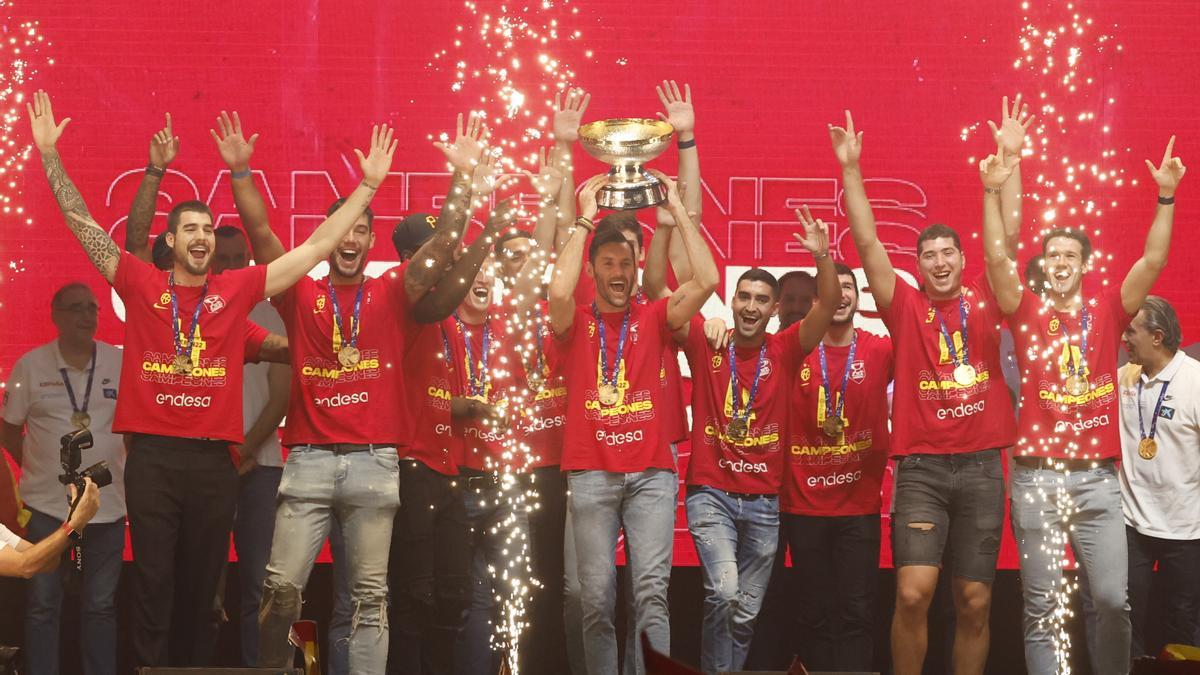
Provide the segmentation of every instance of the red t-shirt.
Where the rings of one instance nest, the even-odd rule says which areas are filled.
[[[187,375],[176,375],[173,370],[175,331],[168,282],[169,272],[161,271],[126,252],[121,255],[112,285],[125,305],[125,343],[122,367],[122,395],[118,401],[112,430],[117,433],[137,433],[224,440],[239,444],[243,441],[242,388],[249,311],[263,298],[267,266],[254,266],[209,276],[207,294],[201,298],[202,286],[177,286],[180,343],[186,345],[196,303],[204,303],[190,351],[194,369]]]
[[[792,401],[789,430],[789,449],[785,466],[780,506],[782,512],[813,516],[844,516],[878,514],[881,509],[880,489],[888,458],[889,444],[887,387],[893,376],[893,353],[891,339],[856,329],[855,355],[847,379],[842,414],[844,428],[837,438],[829,436],[823,431],[830,394],[823,384],[819,349],[809,353],[792,383]],[[827,372],[835,411],[850,350],[848,346],[825,346]]]
[[[1105,459],[1119,458],[1121,454],[1116,365],[1121,336],[1133,317],[1124,311],[1119,287],[1109,287],[1088,303],[1087,354],[1081,356],[1082,312],[1074,314],[1056,311],[1039,297],[1026,291],[1016,312],[1009,318],[1022,379],[1017,455],[1058,458]],[[1084,372],[1088,386],[1087,394],[1072,396],[1064,386],[1071,367]]]
[[[455,363],[452,391],[455,396],[482,395],[485,401],[493,405],[507,406],[513,379],[512,369],[515,357],[511,339],[506,339],[504,320],[493,315],[487,322],[489,333],[489,345],[485,367],[484,362],[484,324],[458,324],[452,316],[442,323]],[[458,463],[463,467],[480,471],[497,471],[507,462],[512,470],[523,469],[524,460],[517,457],[503,458],[505,452],[513,449],[505,428],[479,420],[454,421],[454,433],[462,437],[462,458]],[[477,382],[482,381],[483,390],[481,394],[475,393],[469,385],[469,372],[474,372]],[[466,344],[470,346],[471,359],[467,358]]]
[[[403,362],[404,400],[409,419],[405,448],[400,450],[401,457],[422,462],[431,469],[446,475],[456,475],[462,458],[462,437],[454,432],[451,414],[451,397],[459,394],[458,377],[459,361],[455,360],[453,351],[447,352],[446,343],[455,328],[453,319],[449,318],[434,324],[418,324],[409,312],[399,317],[402,336],[407,346]]]
[[[743,441],[735,441],[727,436],[727,426],[733,414],[733,396],[728,349],[713,350],[704,334],[702,316],[692,318],[684,350],[692,372],[692,395],[693,427],[691,435],[691,452],[686,481],[690,485],[703,485],[737,493],[762,494],[778,494],[780,487],[784,450],[786,446],[790,377],[805,355],[798,338],[800,322],[780,333],[765,335],[765,353],[748,419],[748,433]],[[758,367],[760,348],[735,347],[739,399],[739,418],[743,417]]]
[[[619,473],[636,472],[651,468],[674,469],[674,462],[668,446],[672,439],[664,426],[664,389],[660,380],[662,355],[670,336],[666,320],[667,299],[645,304],[629,303],[630,321],[624,353],[619,363],[615,360],[624,312],[603,313],[608,365],[616,375],[619,399],[614,406],[604,406],[598,399],[598,390],[602,381],[599,330],[590,305],[577,305],[572,326],[558,337],[567,381],[567,424],[561,464],[563,470],[600,470]]]
[[[357,343],[361,358],[357,364],[343,368],[338,359],[338,350],[351,339],[352,321],[359,284],[335,285],[337,307],[341,316],[340,330],[334,319],[334,303],[329,294],[328,278],[316,280],[306,276],[284,293],[273,299],[287,328],[293,373],[287,419],[282,439],[284,446],[343,443],[400,445],[406,435],[404,416],[393,413],[402,408],[403,375],[399,367],[403,356],[403,334],[396,331],[397,317],[411,313],[403,281],[405,264],[363,281]]]
[[[1002,375],[999,353],[1001,312],[986,279],[982,275],[963,287],[967,309],[967,358],[976,371],[975,382],[960,386],[954,379],[955,366],[934,310],[940,314],[954,342],[958,357],[962,359],[962,327],[959,298],[933,303],[926,294],[897,278],[892,303],[882,315],[892,337],[895,353],[895,374],[893,423],[891,446],[893,456],[922,453],[933,454],[958,454],[1011,446],[1015,438],[1015,418],[1009,393]]]
[[[252,363],[258,361],[261,348],[263,344],[270,335],[269,331],[250,320],[246,321],[246,339],[244,359],[248,363]]]
[[[547,321],[543,319],[540,346],[542,351],[541,372],[544,384],[541,390],[534,394],[529,416],[513,416],[517,439],[523,442],[533,456],[530,468],[560,465],[567,416],[567,390],[559,344],[554,338]],[[516,382],[518,387],[528,387],[526,368],[518,358],[515,362]],[[531,353],[529,360],[532,367],[534,358]]]

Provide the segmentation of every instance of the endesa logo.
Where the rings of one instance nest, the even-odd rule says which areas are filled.
[[[856,482],[862,478],[862,471],[851,472],[834,474],[826,476],[812,476],[807,479],[807,485],[810,487],[830,487],[850,484]]]
[[[1059,433],[1069,431],[1079,433],[1086,430],[1109,425],[1109,414],[1103,414],[1092,418],[1075,422],[1070,422],[1062,420],[1057,421],[1055,425],[1054,432]]]
[[[557,416],[545,418],[541,417],[534,418],[531,422],[522,428],[525,434],[531,434],[536,432],[565,426],[565,415],[557,415]]]
[[[937,419],[942,420],[950,418],[959,419],[971,416],[983,412],[985,407],[985,401],[979,401],[972,404],[963,403],[953,408],[942,408],[937,411]]]
[[[736,473],[768,473],[768,467],[766,463],[753,463],[742,460],[732,461],[721,457],[718,463],[719,468],[726,469]]]
[[[156,403],[162,405],[167,405],[175,407],[208,408],[211,404],[212,396],[196,396],[185,394],[179,394],[173,395],[160,393],[156,397]]]
[[[314,404],[319,407],[334,408],[369,402],[369,396],[368,392],[360,392],[352,394],[338,394],[325,397],[314,398]]]
[[[609,446],[615,446],[635,442],[640,442],[644,440],[644,435],[642,430],[638,429],[630,432],[614,433],[607,433],[602,430],[598,430],[595,435],[596,441],[601,442]]]

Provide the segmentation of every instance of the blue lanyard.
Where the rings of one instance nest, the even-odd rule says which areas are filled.
[[[472,396],[484,395],[488,377],[488,363],[490,340],[491,335],[489,322],[485,319],[482,331],[482,354],[480,360],[480,370],[476,372],[474,356],[472,352],[471,341],[465,326],[457,312],[453,316],[463,340],[467,364],[468,386],[468,393]],[[445,335],[443,331],[443,338],[445,341]]]
[[[947,326],[939,310],[931,306],[936,316],[952,362],[956,365],[965,365],[969,363],[968,346],[969,342],[968,333],[968,314],[964,294],[960,294],[959,310],[961,325],[962,344],[963,348],[961,361],[958,357],[958,352]]]
[[[823,342],[818,345],[819,357],[823,385],[826,393],[825,410],[827,418],[841,419],[844,408],[846,391],[856,351],[857,331],[853,331],[851,340],[836,405],[832,401],[832,397],[827,365],[825,348]]]
[[[593,301],[592,306],[593,315],[598,327],[598,333],[600,344],[601,374],[604,382],[611,385],[616,386],[617,372],[621,363],[629,328],[631,315],[631,309],[627,306],[622,322],[618,340],[615,362],[616,366],[610,371],[607,355],[607,344],[605,334],[605,324],[600,315],[597,304]]]
[[[331,301],[333,313],[334,322],[343,343],[356,348],[360,327],[360,313],[366,277],[365,276],[358,287],[352,313],[350,335],[348,336],[343,326],[337,294],[331,278],[327,278],[327,286]]]
[[[1143,383],[1139,377],[1138,386],[1138,415],[1140,436],[1143,440],[1147,438],[1153,439],[1156,432],[1157,421],[1162,408],[1169,382],[1165,380],[1161,382],[1159,395],[1153,413],[1149,435],[1146,434],[1143,416],[1143,411],[1141,401],[1141,396],[1143,388]]]
[[[69,379],[66,368],[60,368],[60,373],[66,389],[73,412],[79,412],[86,413],[88,409],[89,405],[97,359],[97,345],[93,341],[93,346],[91,360],[87,374],[87,383],[82,408],[77,406],[76,397]]]
[[[179,356],[186,354],[190,356],[198,326],[199,318],[204,299],[207,295],[208,283],[207,276],[193,312],[191,327],[189,331],[186,347],[181,344],[179,312],[179,305],[175,289],[174,274],[172,270],[168,281],[172,313],[172,329],[174,340],[175,355]]]
[[[765,337],[760,348],[755,373],[745,408],[739,413],[739,407],[741,400],[739,389],[736,362],[736,353],[733,339],[729,340],[728,350],[730,377],[732,419],[741,419],[748,422],[756,395],[767,352],[767,343]]]
[[[1088,335],[1089,331],[1089,313],[1085,303],[1082,310],[1081,323],[1081,338],[1080,359],[1077,367],[1074,357],[1068,351],[1067,367],[1068,371],[1071,376],[1075,376],[1076,374],[1083,375],[1087,370]],[[1141,385],[1139,380],[1139,394]]]

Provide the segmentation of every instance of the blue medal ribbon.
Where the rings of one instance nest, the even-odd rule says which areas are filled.
[[[627,306],[623,319],[618,341],[614,368],[610,371],[607,355],[607,344],[605,334],[605,324],[600,315],[597,304],[593,301],[592,306],[593,315],[598,327],[598,334],[600,343],[601,373],[604,383],[609,384],[616,387],[619,364],[621,363],[631,318],[631,309]]]
[[[739,416],[740,396],[736,363],[736,353],[733,339],[729,340],[728,350],[730,375],[732,420],[741,419],[748,426],[749,418],[756,396],[762,370],[766,359],[767,349],[767,343],[765,337],[760,348],[755,373],[745,407]]]
[[[456,311],[453,316],[463,339],[467,364],[468,386],[468,394],[473,397],[485,395],[488,376],[488,362],[490,341],[491,335],[489,322],[485,320],[482,330],[482,351],[480,367],[477,372],[471,344],[465,325]],[[443,331],[443,338],[445,341],[445,335]]]
[[[856,351],[857,331],[853,331],[836,405],[833,403],[827,365],[825,348],[823,342],[818,344],[819,360],[823,384],[826,393],[825,406],[826,418],[841,419],[843,412],[847,387]]]
[[[1143,411],[1141,403],[1141,396],[1143,389],[1143,382],[1139,377],[1138,386],[1138,415],[1140,438],[1145,439],[1154,439],[1156,431],[1157,422],[1164,402],[1169,382],[1165,380],[1161,382],[1159,395],[1153,412],[1149,434],[1146,433],[1143,416]]]
[[[331,278],[327,277],[327,288],[331,300],[334,322],[344,344],[356,349],[360,327],[360,313],[366,277],[364,276],[358,287],[352,313],[350,331],[349,336],[343,326],[337,294]]]
[[[959,308],[963,348],[961,361],[959,358],[958,353],[951,334],[939,310],[931,306],[938,320],[941,332],[946,343],[951,360],[956,367],[969,364],[968,346],[969,342],[968,333],[968,313],[964,294],[960,293],[959,302]]]
[[[81,409],[77,404],[77,400],[68,376],[66,367],[60,369],[60,373],[68,394],[69,400],[72,407],[73,413],[87,413],[93,384],[97,358],[97,345],[93,341],[93,346],[91,360],[87,373],[87,382],[82,407]]]
[[[198,326],[199,318],[204,299],[207,295],[208,283],[207,277],[203,285],[193,313],[191,326],[188,335],[186,346],[181,344],[179,312],[179,305],[175,289],[175,279],[173,270],[169,276],[168,282],[172,314],[172,329],[174,340],[174,352],[178,357],[186,354],[189,360]]]

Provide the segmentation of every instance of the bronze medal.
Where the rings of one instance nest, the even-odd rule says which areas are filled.
[[[601,404],[605,406],[611,406],[616,405],[619,399],[618,391],[617,387],[613,384],[607,382],[600,385],[598,392],[598,399]]]
[[[738,443],[745,441],[748,436],[748,425],[746,419],[735,417],[728,421],[726,428],[726,437],[733,442]]]
[[[344,368],[351,368],[357,365],[361,359],[361,354],[360,350],[353,346],[347,345],[343,345],[338,352],[337,356],[339,364]]]
[[[1151,438],[1142,438],[1139,443],[1138,448],[1138,454],[1142,459],[1151,460],[1155,458],[1157,454],[1157,443],[1155,439]]]
[[[1076,374],[1067,377],[1065,384],[1066,391],[1072,396],[1082,396],[1087,394],[1090,389],[1087,379],[1083,375]]]
[[[976,370],[972,365],[964,363],[957,366],[953,372],[953,376],[956,383],[963,386],[968,386],[974,383],[976,378]]]
[[[87,429],[90,425],[91,420],[89,413],[82,411],[75,411],[71,417],[71,423],[76,429],[80,430]]]
[[[176,374],[181,375],[187,375],[192,371],[193,364],[189,356],[185,354],[178,354],[174,357],[173,364],[173,369]]]
[[[844,426],[842,419],[837,417],[827,417],[822,426],[824,433],[831,438],[836,438],[842,433]]]
[[[541,391],[545,385],[545,379],[541,374],[535,371],[527,374],[527,382],[530,390],[534,392]]]

